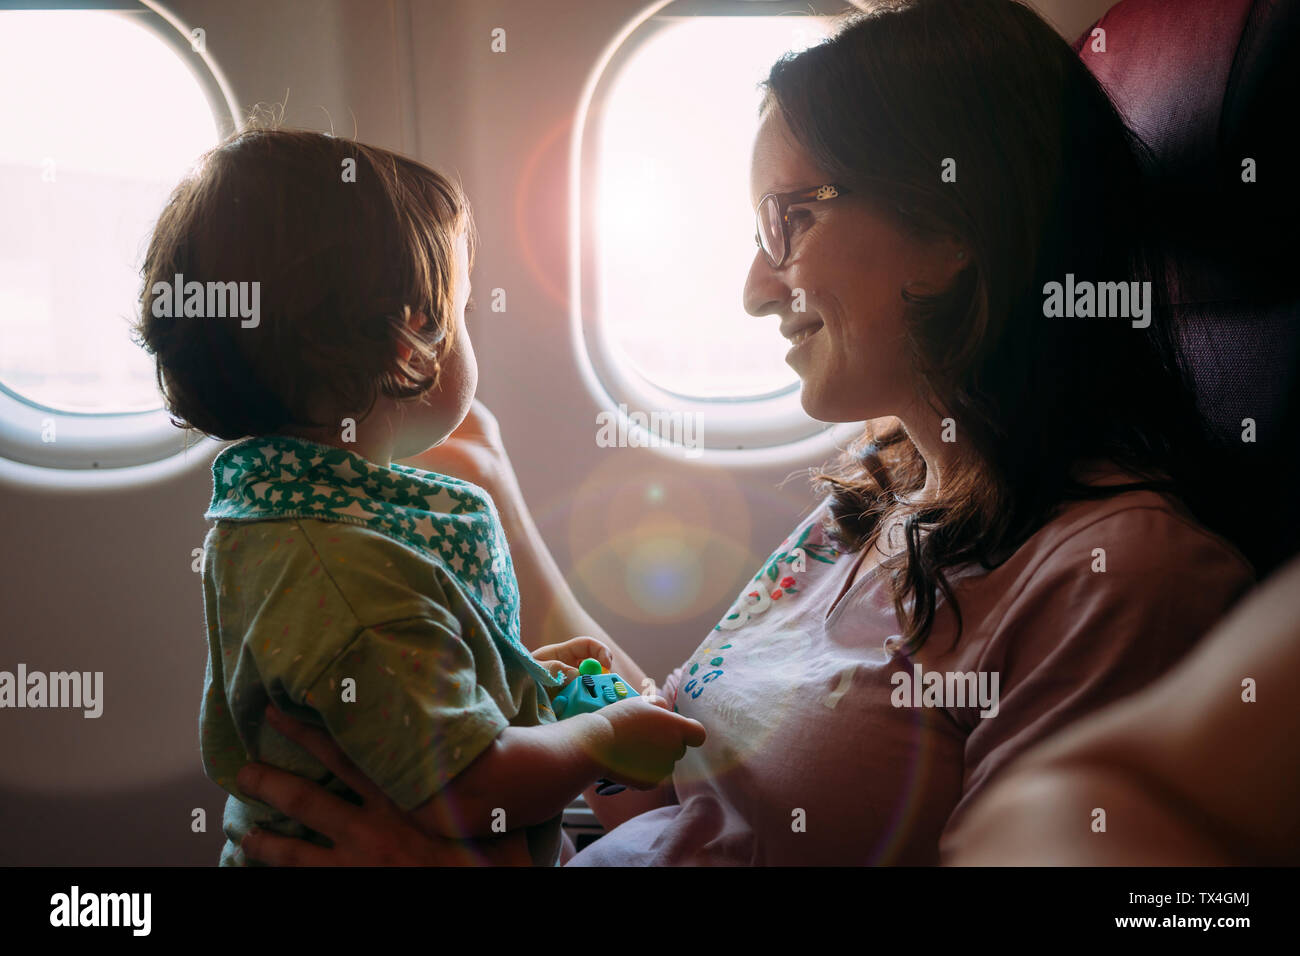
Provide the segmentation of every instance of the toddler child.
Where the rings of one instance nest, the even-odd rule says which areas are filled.
[[[156,358],[159,383],[177,423],[234,442],[216,456],[202,567],[209,656],[200,719],[204,772],[227,791],[222,865],[248,865],[239,843],[252,826],[329,845],[325,838],[237,791],[234,775],[249,760],[267,763],[312,778],[353,802],[358,797],[311,755],[276,732],[263,718],[267,703],[328,731],[361,770],[427,833],[462,841],[471,862],[475,840],[521,830],[535,864],[557,864],[563,807],[600,776],[644,789],[665,777],[686,746],[702,743],[702,727],[668,710],[661,699],[633,698],[557,723],[549,701],[587,655],[611,664],[607,648],[587,637],[529,652],[519,634],[519,595],[505,536],[492,500],[480,487],[452,477],[392,463],[441,443],[467,415],[477,383],[477,365],[464,323],[474,236],[467,202],[457,185],[413,160],[352,141],[307,131],[252,129],[238,134],[206,156],[174,193],[158,222],[148,250],[138,336]]]

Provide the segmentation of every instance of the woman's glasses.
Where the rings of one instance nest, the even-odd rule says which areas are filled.
[[[772,268],[779,268],[784,264],[789,252],[788,210],[791,205],[828,200],[848,193],[849,189],[833,184],[826,184],[806,189],[783,193],[769,193],[760,200],[756,212],[756,228],[755,242],[762,249]]]

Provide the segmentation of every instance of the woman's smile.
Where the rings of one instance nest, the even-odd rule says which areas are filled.
[[[824,328],[824,323],[817,318],[787,331],[783,329],[783,335],[792,343],[792,347],[788,352],[785,359],[788,363],[801,351],[808,341]]]

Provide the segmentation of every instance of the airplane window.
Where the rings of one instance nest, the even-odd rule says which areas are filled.
[[[776,320],[750,317],[741,306],[742,287],[754,253],[754,211],[749,198],[750,151],[759,122],[760,84],[779,55],[820,41],[832,28],[826,16],[655,16],[633,30],[593,82],[586,114],[575,192],[583,234],[577,241],[581,306],[577,319],[595,378],[610,399],[644,411],[693,409],[705,417],[707,446],[736,448],[778,445],[805,437],[821,429],[798,409],[798,379],[783,359],[789,344],[778,335]]]
[[[19,401],[58,413],[130,413],[162,408],[150,356],[131,341],[127,325],[137,306],[141,264],[149,232],[171,189],[197,157],[217,143],[231,116],[215,114],[211,95],[187,61],[191,44],[158,16],[142,7],[140,13],[78,10],[0,11],[0,115],[5,121],[0,143],[0,207],[5,210],[6,228],[0,232],[0,386]],[[182,46],[162,39],[169,29]]]
[[[604,102],[599,145],[600,311],[623,358],[645,377],[673,393],[704,398],[760,396],[792,386],[797,379],[782,359],[789,346],[776,332],[775,324],[747,316],[740,304],[740,290],[755,250],[748,170],[760,96],[756,87],[782,52],[821,38],[826,31],[809,29],[815,21],[806,17],[695,17],[674,21],[642,46],[617,75]]]

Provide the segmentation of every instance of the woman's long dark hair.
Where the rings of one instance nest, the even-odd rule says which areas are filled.
[[[871,198],[911,235],[959,237],[974,260],[949,289],[933,296],[902,289],[910,353],[925,399],[955,421],[956,437],[971,464],[945,479],[937,500],[922,502],[911,497],[926,481],[926,463],[899,424],[875,424],[831,469],[814,475],[819,490],[830,495],[831,532],[853,552],[872,544],[884,517],[901,517],[906,549],[889,561],[894,604],[911,649],[920,648],[932,629],[940,591],[958,613],[946,572],[970,562],[993,568],[1044,525],[1064,502],[1149,487],[1175,494],[1202,518],[1209,492],[1206,425],[1199,415],[1169,319],[1163,262],[1151,242],[1142,181],[1149,158],[1097,81],[1065,41],[1031,9],[1011,0],[893,0],[853,17],[828,41],[776,62],[768,77],[766,106],[779,108],[797,141],[827,174]],[[1045,317],[1044,284],[1067,279],[1095,282],[1151,281],[1151,325],[1141,330],[1125,319]],[[1077,481],[1073,468],[1088,460],[1113,461],[1137,480],[1124,485],[1092,486]],[[956,182],[941,178],[946,160],[955,161]]]

